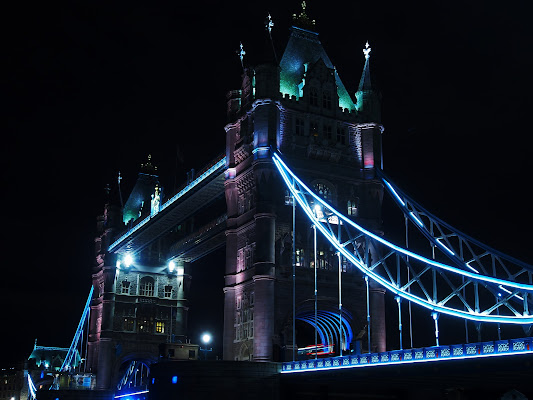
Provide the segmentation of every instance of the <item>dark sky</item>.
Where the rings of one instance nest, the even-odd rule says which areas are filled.
[[[245,62],[252,65],[272,56],[263,23],[269,11],[274,21],[273,41],[280,56],[286,43],[292,14],[300,11],[299,1],[255,2],[238,0],[221,2],[73,2],[11,2],[2,9],[2,80],[4,145],[0,147],[3,221],[1,299],[2,309],[0,362],[7,363],[27,357],[37,336],[41,345],[69,346],[90,287],[95,219],[103,208],[103,189],[106,183],[114,184],[118,171],[122,172],[125,191],[133,185],[140,165],[150,152],[167,189],[184,180],[187,169],[200,168],[224,150],[225,92],[239,87],[241,68],[236,52],[241,40],[247,53]],[[531,151],[532,33],[529,22],[530,9],[505,2],[453,2],[309,1],[307,8],[328,54],[350,94],[356,91],[364,61],[362,50],[367,39],[370,43],[372,80],[383,96],[384,151],[385,171],[408,193],[444,220],[484,242],[532,264],[529,242],[532,218],[530,192]],[[176,149],[179,145],[184,160],[176,166]],[[386,232],[397,229],[385,223]]]

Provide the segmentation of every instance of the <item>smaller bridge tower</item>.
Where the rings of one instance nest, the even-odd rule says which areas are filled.
[[[147,163],[143,164],[134,188],[122,209],[113,203],[110,196],[97,223],[98,236],[95,240],[96,261],[93,274],[94,295],[91,304],[91,314],[88,344],[88,370],[97,374],[97,389],[109,389],[116,384],[126,368],[133,362],[140,362],[148,365],[157,360],[161,343],[183,339],[186,330],[187,312],[186,294],[190,280],[185,263],[167,263],[161,241],[154,241],[142,246],[131,243],[119,252],[110,251],[110,246],[125,229],[133,229],[143,220],[158,213],[163,195],[158,180],[157,171],[149,158]]]

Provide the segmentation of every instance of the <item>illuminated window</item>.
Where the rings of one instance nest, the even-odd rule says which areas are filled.
[[[295,251],[295,265],[298,266],[303,266],[305,262],[304,259],[304,249],[298,248]]]
[[[150,277],[143,277],[140,282],[139,294],[142,296],[150,296],[150,297],[154,295],[154,279]]]
[[[126,331],[134,331],[134,320],[133,318],[129,318],[125,317],[123,321],[123,330]]]
[[[165,331],[165,325],[163,321],[156,321],[156,324],[155,329],[156,333],[164,333]]]
[[[126,280],[122,282],[121,289],[121,294],[130,294],[130,282]]]
[[[168,285],[164,287],[164,298],[171,298],[172,296],[172,286],[170,285]]]
[[[358,198],[356,198],[348,200],[347,205],[347,212],[348,216],[357,216],[357,212],[359,200]]]
[[[314,188],[315,192],[326,201],[331,200],[331,193],[330,188],[326,185],[322,183],[315,183]]]
[[[146,317],[144,317],[139,319],[138,324],[138,331],[142,333],[152,333],[153,331],[153,323],[152,318]]]

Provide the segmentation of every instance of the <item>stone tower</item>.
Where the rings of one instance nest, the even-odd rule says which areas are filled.
[[[162,195],[155,169],[150,160],[142,166],[137,181],[123,208],[108,201],[104,208],[104,214],[98,218],[97,227],[98,235],[95,241],[96,261],[93,272],[93,294],[88,343],[88,357],[87,364],[89,371],[97,374],[97,389],[111,389],[131,361],[138,361],[149,365],[158,359],[160,344],[182,338],[186,331],[187,310],[186,291],[189,285],[189,277],[183,264],[168,264],[163,241],[131,242],[110,252],[114,241],[122,234],[130,232],[132,227],[141,225],[143,220],[148,219],[159,211]]]
[[[296,210],[294,233],[290,198],[269,155],[271,151],[277,151],[304,182],[339,210],[374,232],[380,233],[383,189],[375,173],[381,162],[381,136],[383,129],[379,119],[378,98],[370,86],[369,61],[367,57],[355,103],[345,87],[304,10],[295,22],[279,65],[267,64],[244,70],[241,89],[228,93],[228,123],[226,127],[226,150],[227,172],[225,186],[227,209],[224,336],[224,360],[287,361],[294,347],[302,348],[311,344],[308,326],[313,331],[310,309],[314,297],[313,278],[315,266],[318,274],[318,306],[324,333],[338,311],[338,258],[326,242],[318,238],[316,267],[314,260],[313,234],[306,219]],[[355,344],[358,332],[365,332],[366,318],[366,288],[363,277],[342,259],[343,292],[351,294],[342,298],[344,312],[342,316],[346,337],[337,339],[329,351],[336,353]],[[374,351],[385,351],[384,290],[371,287],[370,294],[372,347]],[[292,327],[292,235],[295,239],[296,290],[295,315],[299,325],[294,339]]]

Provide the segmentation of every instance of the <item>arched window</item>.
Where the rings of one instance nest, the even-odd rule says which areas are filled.
[[[318,92],[316,88],[315,87],[311,87],[310,90],[310,98],[309,96],[310,105],[314,106],[318,106]]]
[[[329,202],[332,198],[332,194],[330,188],[326,184],[322,183],[318,182],[320,183],[315,183],[313,188],[314,188],[315,193],[317,194],[325,200]]]
[[[347,212],[348,216],[357,216],[357,212],[359,204],[359,199],[357,198],[353,198],[347,201]]]
[[[324,91],[323,94],[323,108],[330,110],[332,107],[332,100],[331,93],[328,91]]]
[[[121,290],[121,294],[130,294],[130,282],[126,280],[124,280],[123,282],[122,280]]]
[[[150,277],[144,277],[140,280],[140,284],[139,293],[142,296],[146,296],[150,297],[154,296],[154,279]]]

